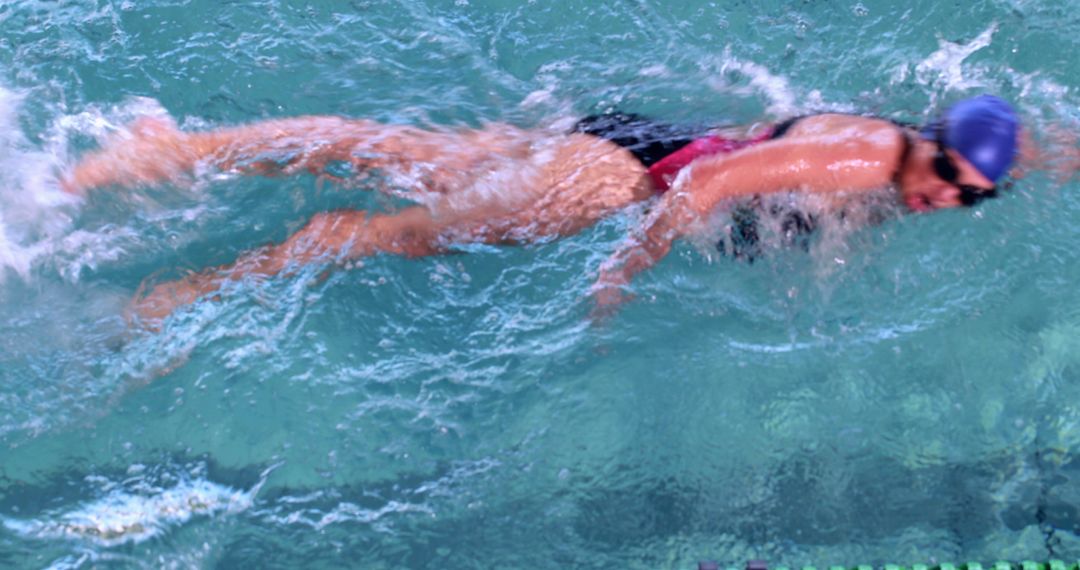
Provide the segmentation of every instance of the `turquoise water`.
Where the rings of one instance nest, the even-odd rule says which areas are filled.
[[[614,107],[676,120],[745,123],[827,108],[920,121],[949,100],[987,90],[1011,99],[1037,134],[1059,125],[1077,132],[1080,73],[1073,51],[1079,2],[683,2],[483,1],[219,2],[26,2],[0,3],[0,566],[16,568],[578,568],[694,568],[699,560],[834,564],[1080,557],[1080,461],[1080,296],[1076,184],[1037,172],[1017,182],[1010,196],[974,210],[904,217],[869,227],[831,222],[806,252],[775,247],[751,265],[688,243],[634,283],[638,299],[603,326],[589,326],[587,293],[598,266],[641,218],[634,208],[570,239],[523,247],[463,247],[468,254],[416,260],[381,256],[320,281],[318,267],[290,277],[234,285],[221,302],[198,303],[154,334],[127,330],[122,311],[141,283],[233,260],[244,251],[283,238],[317,212],[337,207],[394,208],[379,193],[337,189],[307,177],[264,179],[207,176],[178,186],[96,193],[82,203],[61,196],[54,174],[137,115],[166,113],[191,130],[301,114],[339,114],[416,125],[478,125],[487,120],[542,127]]]

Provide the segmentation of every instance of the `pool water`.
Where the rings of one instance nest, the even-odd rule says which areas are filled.
[[[643,219],[636,207],[571,238],[519,247],[461,246],[463,254],[420,259],[378,256],[347,272],[308,267],[291,276],[230,284],[225,295],[181,310],[157,333],[128,329],[124,310],[144,279],[160,281],[231,261],[254,247],[282,240],[317,212],[337,208],[391,209],[401,205],[376,192],[325,184],[311,177],[247,178],[208,175],[178,185],[98,192],[78,201],[59,192],[55,174],[138,115],[167,115],[192,130],[305,114],[336,114],[418,126],[506,123],[539,128],[615,108],[677,121],[743,124],[823,110],[869,113],[918,122],[959,97],[990,91],[1012,100],[1037,138],[1060,155],[1060,133],[1080,132],[1075,2],[736,2],[423,0],[314,2],[189,0],[45,2],[21,0],[0,4],[0,566],[15,568],[694,568],[702,558],[736,565],[751,557],[792,565],[1080,557],[1080,288],[1080,203],[1076,182],[1038,171],[1018,180],[1004,198],[973,209],[891,218],[877,225],[830,220],[804,249],[768,246],[753,264],[721,256],[706,239],[688,243],[633,283],[637,299],[603,324],[590,323],[588,292],[600,264]]]

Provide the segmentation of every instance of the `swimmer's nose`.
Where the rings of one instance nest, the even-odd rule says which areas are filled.
[[[943,184],[937,188],[931,196],[931,205],[936,209],[956,207],[961,205],[960,198],[960,192],[958,188],[950,184]]]
[[[959,188],[953,185],[949,185],[949,186],[945,193],[951,206],[957,206],[961,205],[961,192]]]

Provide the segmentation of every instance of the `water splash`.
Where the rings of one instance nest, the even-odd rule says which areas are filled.
[[[939,87],[939,89],[929,89],[933,98],[936,93],[987,87],[987,83],[978,71],[970,68],[965,71],[964,62],[973,54],[989,46],[998,27],[996,23],[989,27],[968,43],[954,43],[942,38],[938,39],[939,49],[914,66],[914,78],[918,84],[928,87]],[[904,82],[912,71],[907,63],[897,68],[892,82],[895,84]]]
[[[852,104],[827,101],[819,90],[814,89],[806,90],[793,86],[787,77],[773,72],[765,65],[736,57],[728,47],[720,58],[706,58],[704,65],[707,70],[715,69],[707,80],[710,87],[724,96],[737,95],[749,98],[765,97],[765,113],[772,117],[788,117],[811,112],[827,112],[854,113],[858,109]]]
[[[70,208],[75,200],[60,191],[54,175],[60,163],[56,155],[31,147],[19,126],[19,110],[25,94],[0,87],[0,284],[10,272],[28,281],[34,261],[48,250],[48,242],[65,231],[71,224]]]
[[[852,239],[856,233],[899,216],[902,210],[891,187],[876,192],[847,194],[825,197],[819,195],[796,193],[778,193],[760,196],[750,200],[732,201],[727,208],[719,209],[707,222],[693,241],[704,256],[715,259],[717,250],[726,255],[751,261],[755,258],[791,248],[801,248],[812,256],[818,279],[824,279],[838,267],[847,264],[847,258],[859,244]]]
[[[711,87],[719,93],[749,96],[764,95],[768,101],[766,105],[766,112],[773,116],[788,116],[796,114],[800,108],[796,91],[791,86],[787,78],[773,73],[765,66],[751,61],[746,61],[734,56],[729,47],[721,57],[710,66],[718,67],[719,73],[712,76],[709,82]],[[740,79],[748,80],[749,85],[739,85],[734,82]]]
[[[165,533],[171,528],[180,526],[197,517],[211,517],[219,515],[234,515],[250,509],[270,473],[281,465],[276,464],[261,472],[259,481],[249,490],[241,491],[203,479],[182,478],[179,483],[169,489],[155,488],[140,492],[121,488],[115,489],[101,498],[70,511],[48,514],[39,520],[0,519],[6,528],[22,537],[46,540],[63,539],[82,541],[105,547],[142,542]]]
[[[83,270],[96,268],[102,263],[121,259],[139,240],[133,229],[112,223],[99,230],[71,231],[82,200],[61,190],[58,175],[68,167],[71,142],[75,137],[88,136],[101,141],[108,136],[125,136],[125,126],[140,116],[168,116],[156,99],[131,98],[116,106],[105,109],[91,108],[76,114],[58,116],[41,136],[43,143],[39,148],[29,142],[19,123],[22,104],[27,94],[0,87],[0,284],[11,272],[25,281],[30,281],[35,267],[52,266],[69,281],[77,282]],[[138,197],[129,195],[124,199],[140,201]]]

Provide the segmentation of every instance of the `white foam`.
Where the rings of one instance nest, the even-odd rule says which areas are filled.
[[[799,110],[796,94],[785,77],[774,74],[765,66],[749,61],[742,60],[732,55],[730,48],[727,48],[721,58],[719,64],[719,74],[714,76],[710,83],[710,87],[719,92],[726,94],[754,95],[759,94],[764,95],[769,102],[766,107],[766,112],[774,116],[788,116],[797,114]],[[729,79],[730,74],[747,79],[750,87],[741,87],[732,85]]]
[[[3,212],[0,210],[0,268],[4,268],[12,270],[25,279],[29,275],[30,257],[24,254],[17,245],[11,243],[7,236],[7,229],[4,223]],[[0,271],[0,283],[3,279],[4,273]]]
[[[20,111],[27,94],[0,87],[0,281],[13,274],[29,282],[34,268],[44,264],[56,263],[61,274],[70,280],[77,280],[83,268],[92,267],[105,260],[115,260],[123,251],[123,244],[134,239],[131,231],[111,226],[99,232],[72,232],[73,219],[83,200],[61,191],[58,175],[68,166],[69,145],[73,135],[91,136],[102,141],[107,135],[124,134],[123,126],[142,116],[168,117],[166,111],[154,99],[132,98],[115,107],[105,109],[91,108],[73,115],[58,115],[41,135],[42,145],[31,144],[20,126]]]
[[[994,34],[997,30],[996,22],[981,33],[969,43],[953,43],[942,38],[938,39],[939,48],[924,60],[916,65],[914,71],[914,79],[921,85],[941,88],[930,92],[940,92],[959,91],[987,86],[986,81],[982,79],[982,73],[970,68],[965,71],[964,63],[966,59],[976,52],[990,45]],[[894,76],[893,83],[903,82],[908,78],[909,68],[906,64],[898,68]]]
[[[48,250],[45,244],[52,238],[62,234],[70,224],[70,209],[75,200],[60,190],[54,173],[58,170],[58,158],[50,153],[32,148],[19,126],[19,110],[24,94],[0,87],[0,282],[13,273],[28,281],[33,263]]]
[[[851,104],[826,101],[819,90],[800,92],[794,88],[786,77],[774,73],[766,66],[734,56],[729,48],[718,59],[703,58],[705,68],[715,68],[716,72],[712,73],[708,83],[712,89],[725,95],[738,95],[753,98],[764,96],[767,102],[765,106],[766,114],[772,117],[788,117],[810,112],[832,111],[839,112],[853,112],[857,109]]]
[[[262,473],[259,482],[246,492],[201,479],[183,479],[171,488],[139,493],[121,488],[114,489],[101,498],[70,511],[48,514],[40,520],[2,519],[3,525],[11,531],[23,537],[48,540],[63,539],[83,541],[106,547],[129,543],[139,543],[162,534],[170,528],[184,524],[193,518],[235,514],[248,510],[253,506],[255,497],[269,475],[278,465],[274,465]]]

